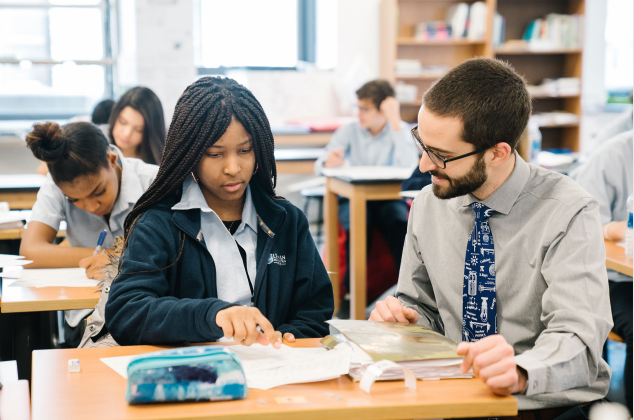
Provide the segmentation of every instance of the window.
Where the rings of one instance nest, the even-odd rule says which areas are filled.
[[[634,57],[633,53],[634,45],[634,37],[632,32],[634,9],[632,0],[608,0],[607,5],[605,39],[606,43],[605,60],[605,86],[608,91],[623,90],[631,90],[633,85],[634,69],[633,65]]]
[[[80,114],[90,114],[95,103],[104,97],[112,97],[112,54],[110,46],[110,0],[22,0],[18,1],[0,0],[0,119],[65,118]]]
[[[206,69],[240,68],[255,69],[295,69],[300,61],[313,63],[320,68],[331,69],[336,65],[337,15],[337,0],[277,0],[273,1],[255,0],[199,0],[198,28],[197,64],[203,74]]]

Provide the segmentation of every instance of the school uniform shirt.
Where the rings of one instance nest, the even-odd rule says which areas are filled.
[[[516,363],[528,373],[527,387],[523,395],[517,395],[519,410],[575,405],[604,398],[609,388],[611,370],[602,357],[603,344],[613,325],[610,306],[599,206],[594,198],[568,177],[527,163],[516,152],[514,169],[505,182],[482,202],[471,194],[444,200],[435,197],[430,186],[424,187],[412,204],[396,296],[407,307],[416,310],[420,315],[418,323],[445,335],[456,342],[462,341],[464,272],[467,246],[474,222],[471,204],[480,202],[492,210],[488,221],[494,241],[496,318],[487,320],[492,331],[498,331],[514,349]]]
[[[136,202],[147,189],[155,178],[159,168],[155,165],[148,164],[139,159],[131,158],[125,158],[117,147],[110,145],[110,150],[117,154],[122,170],[120,188],[108,224],[103,216],[98,216],[76,207],[62,192],[55,184],[50,173],[38,192],[30,220],[46,224],[57,231],[61,221],[67,221],[66,238],[70,246],[75,247],[95,248],[101,231],[107,229],[107,234],[103,244],[103,249],[115,249],[123,244],[125,218],[133,208]],[[89,310],[65,311],[66,320],[70,326],[74,327],[86,316],[93,311]]]
[[[315,164],[315,172],[319,174],[330,151],[340,148],[344,148],[344,160],[348,162],[348,166],[381,166],[412,167],[416,165],[419,159],[418,150],[410,133],[409,124],[401,121],[401,130],[397,132],[393,131],[389,122],[385,126],[381,132],[373,136],[368,129],[362,128],[358,121],[342,126],[334,132],[331,140],[325,148],[323,153]]]
[[[628,221],[627,197],[633,194],[633,174],[634,158],[633,137],[634,131],[631,130],[620,134],[604,143],[601,147],[592,154],[586,163],[577,168],[571,176],[599,202],[600,219],[603,225],[613,221]],[[612,281],[632,281],[632,277],[608,269],[608,278]]]
[[[233,235],[229,232],[219,217],[208,205],[198,184],[189,176],[184,183],[182,197],[179,203],[172,207],[172,210],[200,209],[201,228],[200,233],[214,261],[222,261],[222,264],[216,264],[216,279],[218,294],[218,298],[224,301],[241,305],[251,306],[252,293],[249,284],[256,276],[256,267],[255,254],[257,242],[257,223],[256,210],[253,204],[250,186],[247,186],[245,201],[241,217],[242,221]],[[248,277],[245,271],[243,260],[236,242],[243,248],[246,254]],[[236,220],[240,217],[236,215]]]
[[[219,299],[220,284],[218,270],[227,262],[218,260],[211,254],[207,243],[216,239],[201,233],[201,209],[172,210],[182,199],[182,193],[176,193],[145,212],[137,221],[128,239],[128,244],[122,258],[121,272],[111,286],[105,312],[106,328],[120,345],[155,344],[173,344],[214,341],[224,336],[223,331],[216,323],[216,316],[219,311],[238,304]],[[296,338],[322,337],[328,333],[328,325],[324,322],[331,318],[334,310],[334,300],[331,282],[310,233],[304,213],[287,200],[268,196],[256,177],[250,181],[250,191],[257,218],[256,273],[253,280],[254,292],[254,304],[279,332],[294,334]]]

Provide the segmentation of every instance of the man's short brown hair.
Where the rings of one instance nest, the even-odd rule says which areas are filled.
[[[433,114],[444,117],[459,117],[463,123],[462,139],[474,145],[476,150],[491,147],[501,142],[507,142],[514,151],[526,126],[532,110],[531,98],[526,88],[526,82],[509,64],[499,60],[486,58],[474,58],[466,61],[451,70],[434,84],[423,96],[423,106]]]
[[[395,92],[388,80],[378,79],[366,83],[360,88],[356,92],[358,99],[369,99],[373,102],[377,109],[379,109],[382,102],[388,97],[395,97]]]

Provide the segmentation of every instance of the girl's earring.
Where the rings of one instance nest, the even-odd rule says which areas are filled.
[[[195,182],[198,183],[198,180],[193,172],[191,172],[191,175]]]
[[[258,165],[256,162],[256,166],[254,171],[253,174],[256,174],[259,166]]]

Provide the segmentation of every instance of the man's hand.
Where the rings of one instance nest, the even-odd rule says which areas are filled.
[[[233,338],[235,342],[249,346],[255,342],[265,345],[272,344],[274,348],[281,348],[282,334],[274,329],[271,323],[261,313],[256,307],[236,306],[224,309],[218,312],[216,316],[216,323],[223,331],[225,338]],[[261,333],[257,328],[259,324]]]
[[[464,342],[460,343],[457,349],[457,354],[465,356],[460,368],[464,374],[472,367],[475,376],[484,381],[494,394],[504,396],[522,392],[526,387],[527,377],[523,370],[517,367],[514,357],[514,350],[501,335],[497,334],[483,338],[479,341],[471,343]]]
[[[380,105],[379,111],[384,115],[390,124],[393,131],[400,131],[401,127],[400,123],[401,123],[400,105],[398,101],[393,97],[386,97]]]
[[[79,267],[86,269],[86,273],[87,277],[93,279],[100,280],[105,274],[101,269],[111,262],[107,250],[105,253],[92,256],[83,259],[79,261]]]
[[[371,313],[369,321],[388,322],[396,322],[416,324],[419,318],[419,314],[414,310],[403,306],[399,300],[392,296],[388,296],[386,300],[377,302],[375,308]]]
[[[338,167],[343,163],[344,155],[344,148],[339,148],[337,149],[331,150],[328,154],[324,163],[324,167],[329,168]]]

